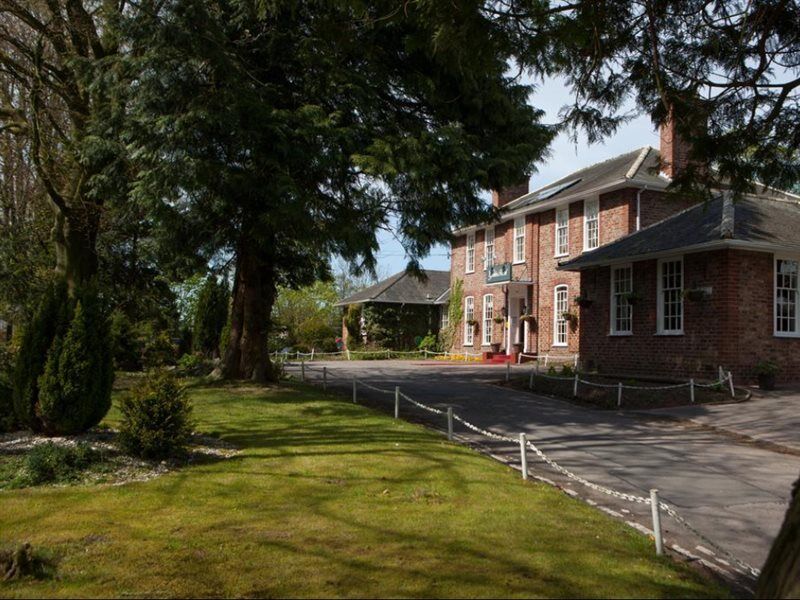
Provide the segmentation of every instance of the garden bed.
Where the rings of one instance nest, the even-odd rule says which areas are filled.
[[[208,436],[194,435],[184,456],[159,461],[141,459],[127,455],[119,450],[116,441],[117,431],[107,428],[96,428],[88,433],[73,436],[49,437],[24,431],[0,434],[0,490],[47,485],[111,484],[119,485],[135,481],[146,481],[187,465],[204,463],[233,457],[239,452],[236,448],[218,439]]]
[[[579,382],[577,398],[573,395],[574,383],[572,376],[549,375],[534,375],[533,388],[530,387],[530,375],[510,381],[508,385],[536,393],[554,396],[594,408],[610,410],[667,408],[692,404],[689,385],[676,386],[681,384],[674,381],[635,379],[622,380],[607,376],[580,373],[580,380],[598,384],[597,387]],[[750,396],[746,391],[737,388],[735,398],[731,397],[727,382],[707,387],[710,383],[697,383],[694,392],[694,404],[737,402],[745,400]],[[617,385],[620,381],[623,385],[621,405],[619,402]]]

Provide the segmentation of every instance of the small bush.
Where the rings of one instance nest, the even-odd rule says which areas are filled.
[[[92,290],[80,294],[68,328],[63,336],[56,336],[48,354],[43,373],[38,379],[39,395],[36,411],[45,431],[51,434],[73,434],[86,431],[101,421],[111,407],[111,393],[114,376],[112,354],[106,321],[97,295]]]
[[[175,364],[177,349],[172,340],[168,332],[163,330],[158,331],[150,324],[146,324],[140,330],[140,338],[142,341],[142,363],[145,368],[152,369]]]
[[[99,460],[99,454],[86,443],[80,443],[72,447],[61,446],[51,442],[47,442],[33,447],[26,455],[24,468],[26,484],[31,485],[71,481],[77,479],[84,470]]]
[[[145,379],[134,388],[129,396],[122,400],[120,407],[123,416],[118,440],[121,449],[132,455],[148,459],[162,459],[183,453],[192,431],[191,417],[191,406],[183,388],[172,374],[163,371],[148,374]]]
[[[427,351],[435,352],[439,351],[440,347],[438,337],[430,333],[428,333],[425,337],[421,339],[418,345],[418,349],[421,351],[429,350]]]
[[[565,377],[572,377],[576,374],[575,373],[574,369],[569,365],[564,364],[566,365],[563,365],[561,371],[561,375]]]
[[[0,432],[9,431],[13,430],[16,425],[16,420],[14,412],[12,378],[13,366],[13,357],[6,344],[0,344]]]
[[[211,373],[213,369],[213,363],[205,358],[200,354],[185,354],[178,360],[177,367],[179,374],[183,376],[205,376]]]

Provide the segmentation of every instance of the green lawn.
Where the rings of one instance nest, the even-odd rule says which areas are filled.
[[[517,473],[486,457],[448,442],[435,433],[303,387],[273,389],[239,386],[192,389],[199,429],[217,434],[244,449],[235,459],[192,467],[147,482],[115,486],[81,486],[0,491],[0,533],[3,545],[26,541],[60,555],[58,580],[0,584],[1,596],[324,596],[391,597],[403,596],[718,597],[726,592],[678,563],[654,557],[650,541],[594,509],[547,486],[523,482]],[[117,412],[107,419],[113,426]]]

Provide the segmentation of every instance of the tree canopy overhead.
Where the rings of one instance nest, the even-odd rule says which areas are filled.
[[[792,189],[800,179],[800,6],[794,0],[640,0],[628,3],[611,0],[579,0],[549,3],[548,9],[533,8],[525,1],[505,0],[500,3],[507,19],[512,21],[533,40],[545,38],[551,49],[549,60],[542,64],[538,41],[532,50],[521,50],[520,62],[540,72],[565,76],[574,98],[563,110],[564,123],[587,133],[590,142],[601,140],[628,119],[644,112],[660,125],[673,115],[679,134],[692,143],[694,163],[715,167],[688,169],[675,184],[706,194],[724,182],[738,192],[751,190],[755,181],[782,189]]]

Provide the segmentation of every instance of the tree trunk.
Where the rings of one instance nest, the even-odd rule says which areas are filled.
[[[98,267],[98,260],[96,250],[96,243],[100,219],[96,216],[100,209],[94,204],[89,209],[82,211],[69,210],[66,214],[63,210],[56,210],[53,235],[56,251],[56,270],[67,282],[69,294],[72,295],[77,287],[89,281],[96,275]]]
[[[247,241],[241,241],[237,256],[237,262],[230,321],[230,334],[222,366],[222,376],[227,379],[246,379],[263,383],[274,379],[270,364],[267,344],[270,318],[276,292],[274,263],[268,253],[252,248]]]
[[[779,599],[800,598],[800,479],[795,483],[792,501],[787,513],[782,527],[772,547],[759,579],[756,597],[761,598]]]

